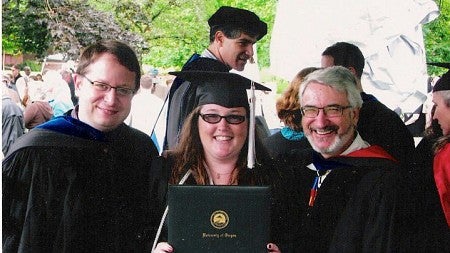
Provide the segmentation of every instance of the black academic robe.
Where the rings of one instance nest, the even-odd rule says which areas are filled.
[[[396,159],[397,159],[406,171],[404,171],[410,173],[411,166],[411,158],[415,154],[414,150],[415,146],[413,136],[399,116],[393,111],[370,95],[364,93],[360,93],[364,101],[360,111],[357,129],[363,139],[372,145],[376,145],[380,146]]]
[[[184,81],[175,90],[171,90],[167,120],[166,133],[164,149],[172,149],[178,142],[181,129],[185,119],[194,108],[197,107],[198,102],[196,96],[197,84],[186,81]],[[183,71],[192,70],[228,72],[232,69],[218,60],[202,57],[200,57],[190,62],[189,62],[183,67]],[[174,81],[174,83],[180,82],[178,76]]]
[[[304,137],[298,140],[292,140],[286,139],[282,134],[280,130],[279,132],[267,137],[263,140],[263,143],[265,147],[273,158],[277,158],[280,154],[281,155],[288,153],[293,150],[297,150],[310,149],[311,147],[310,143],[309,142],[306,137]]]
[[[14,149],[3,161],[3,252],[149,252],[155,234],[150,200],[149,177],[152,159],[157,156],[157,150],[149,138],[143,133],[123,124],[116,129],[101,136],[97,135],[80,137],[40,128],[32,130],[16,142]],[[87,128],[81,124],[76,127]]]
[[[396,186],[394,170],[398,169],[397,164],[391,160],[382,158],[341,157],[325,160],[336,162],[318,190],[313,206],[309,205],[311,190],[317,172],[305,167],[313,161],[312,151],[304,151],[292,153],[284,158],[285,167],[280,172],[279,182],[274,182],[274,197],[278,200],[277,208],[273,210],[273,227],[272,234],[275,243],[279,245],[283,252],[388,252],[396,250],[395,220],[396,200]]]
[[[417,146],[416,171],[413,178],[413,183],[412,192],[418,199],[420,204],[418,210],[418,214],[416,219],[417,227],[414,232],[416,246],[415,246],[418,251],[426,252],[450,252],[450,229],[447,223],[440,200],[434,177],[433,168],[433,158],[434,160],[433,144],[437,141],[438,137],[434,138],[424,137]]]

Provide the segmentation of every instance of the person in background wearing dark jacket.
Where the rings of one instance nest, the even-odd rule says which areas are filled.
[[[72,110],[33,129],[15,142],[2,163],[3,215],[3,252],[150,252],[152,238],[154,234],[148,196],[150,195],[149,180],[152,160],[159,154],[150,138],[145,134],[122,123],[129,113],[133,96],[139,88],[141,69],[136,55],[130,46],[115,40],[105,40],[96,43],[86,48],[81,55],[74,79],[79,96],[79,104]]]
[[[9,88],[7,83],[2,82],[2,141],[2,157],[7,154],[12,145],[18,138],[24,134],[25,130],[24,124],[23,113],[21,109],[11,98],[11,94],[15,93],[15,91]]]
[[[222,6],[209,18],[208,23],[210,27],[210,32],[209,37],[210,43],[207,49],[200,55],[194,54],[183,67],[182,70],[190,70],[213,71],[228,72],[232,69],[242,71],[249,60],[251,61],[254,54],[253,45],[259,40],[267,34],[267,24],[261,20],[256,14],[250,11],[226,6]],[[195,101],[195,92],[198,84],[183,81],[180,77],[175,79],[169,92],[169,102],[164,150],[173,149],[178,142],[181,128],[186,117],[197,105],[197,101]]]
[[[275,158],[292,150],[299,149],[310,148],[310,145],[304,136],[301,126],[301,115],[300,104],[298,100],[298,92],[300,88],[300,85],[307,75],[312,72],[319,69],[315,67],[309,67],[301,70],[290,83],[276,103],[276,108],[278,116],[285,126],[278,132],[264,139],[264,144],[271,156]]]

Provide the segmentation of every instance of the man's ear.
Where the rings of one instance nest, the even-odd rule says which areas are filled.
[[[221,31],[216,31],[215,36],[215,42],[220,46],[222,46],[223,40],[224,42],[225,37],[224,33]]]
[[[351,67],[347,67],[348,70],[349,68],[350,72],[352,72],[352,73],[355,77],[357,73],[356,72],[355,68],[350,66]]]
[[[73,78],[75,90],[79,90],[82,82],[82,79],[83,77],[75,73],[72,76]]]
[[[351,119],[354,125],[354,126],[358,126],[357,125],[359,118],[360,109],[358,108],[350,108],[352,111],[353,112],[351,117],[352,117]]]

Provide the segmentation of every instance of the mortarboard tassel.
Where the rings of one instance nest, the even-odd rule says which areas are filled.
[[[255,160],[255,99],[256,101],[255,94],[255,85],[253,81],[251,81],[250,98],[250,107],[249,105],[250,116],[249,123],[248,150],[247,166],[250,170],[254,168]]]

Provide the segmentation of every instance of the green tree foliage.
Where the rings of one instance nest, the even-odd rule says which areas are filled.
[[[62,53],[68,59],[76,59],[80,53],[80,49],[100,39],[115,38],[123,40],[133,45],[136,51],[140,52],[147,47],[142,37],[121,28],[112,15],[108,13],[95,10],[83,0],[73,0],[69,1],[63,0],[25,0],[16,0],[14,1],[4,1],[2,13],[3,17],[2,23],[3,29],[3,50],[9,53],[31,53],[40,56],[44,56],[54,53]]]
[[[427,62],[450,62],[450,0],[440,0],[436,1],[439,6],[440,12],[440,16],[435,20],[423,26],[424,35],[424,39],[426,52],[426,58]],[[428,66],[428,73],[435,75],[441,75],[448,70],[438,67]]]
[[[259,15],[268,25],[268,34],[261,40],[257,44],[258,61],[261,68],[270,67],[269,48],[276,10],[277,0],[219,0],[215,1],[203,0],[3,0],[2,17],[3,36],[2,41],[2,49],[8,53],[32,53],[42,56],[54,53],[64,53],[67,59],[73,59],[77,57],[81,48],[102,38],[117,38],[126,41],[135,48],[140,55],[143,63],[159,67],[181,67],[186,60],[195,52],[201,53],[209,42],[209,28],[206,20],[221,6],[225,5],[248,9]],[[450,0],[436,0],[442,10],[438,19],[424,26],[424,34],[427,57],[427,62],[448,62],[450,58]],[[446,70],[430,66],[430,73],[441,73]]]
[[[139,1],[127,0],[90,0],[96,7],[105,11],[109,10],[113,11],[117,21],[126,29],[141,34],[149,45],[149,50],[143,57],[143,62],[150,65],[161,67],[180,67],[195,52],[200,53],[209,45],[209,28],[207,22],[208,18],[222,5],[227,5],[251,10],[258,14],[269,26],[269,33],[258,44],[258,54],[260,67],[269,67],[269,51],[270,33],[274,20],[276,0],[258,0],[236,1],[228,0],[216,1],[194,0],[143,0]]]
[[[3,1],[2,10],[2,50],[8,53],[17,54],[24,52],[29,53],[33,53],[39,55],[44,55],[50,44],[51,39],[47,27],[47,21],[45,17],[47,14],[45,10],[45,2],[41,0],[17,1]]]
[[[124,29],[135,32],[141,35],[148,44],[148,50],[142,55],[142,61],[146,64],[161,67],[166,67],[181,66],[188,58],[192,53],[203,49],[207,44],[207,27],[204,0],[143,0],[139,1],[131,0],[90,0],[90,2],[100,10],[111,11],[114,15],[117,21]]]

